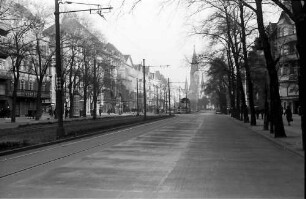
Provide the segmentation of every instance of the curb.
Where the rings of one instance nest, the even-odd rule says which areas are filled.
[[[104,129],[90,133],[86,134],[73,136],[74,137],[65,138],[53,141],[40,144],[32,145],[4,151],[0,152],[0,158],[1,156],[10,155],[16,153],[30,150],[53,145],[57,144],[74,140],[83,138],[97,135],[102,134],[104,134],[108,132],[119,130],[121,129],[139,125],[146,123],[150,123],[156,121],[164,119],[170,119],[176,116],[163,116],[159,117],[145,120],[141,120],[141,121],[130,124],[124,124],[117,127],[112,127]]]

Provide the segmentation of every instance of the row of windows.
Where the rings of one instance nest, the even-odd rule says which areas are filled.
[[[19,89],[24,90],[34,90],[34,82],[29,81],[29,82],[24,81],[26,80],[21,80],[19,84]],[[42,91],[46,91],[46,85],[45,82],[42,86]]]
[[[282,76],[291,75],[297,75],[298,73],[298,63],[296,62],[292,62],[294,63],[286,63],[281,67],[281,71],[280,72]]]
[[[289,25],[291,26],[287,26],[278,28],[277,33],[278,37],[282,37],[284,36],[296,34],[296,30],[294,25]]]
[[[289,42],[291,43],[284,44],[282,47],[281,51],[281,55],[286,55],[295,54],[296,52],[296,42]]]
[[[5,60],[0,59],[0,70],[5,70]]]

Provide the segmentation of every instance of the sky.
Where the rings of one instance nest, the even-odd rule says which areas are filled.
[[[162,9],[164,0],[144,0],[131,10],[133,0],[127,0],[122,7],[121,0],[70,0],[74,2],[95,3],[101,4],[105,7],[113,6],[111,12],[103,14],[105,19],[96,14],[90,14],[85,11],[82,15],[87,16],[93,27],[104,35],[107,42],[114,44],[117,49],[124,55],[131,55],[134,64],[141,64],[143,59],[145,59],[146,65],[149,66],[151,71],[159,70],[167,78],[169,77],[171,82],[176,82],[177,85],[183,84],[187,78],[189,79],[190,64],[188,62],[192,57],[194,49],[198,53],[202,52],[203,46],[203,39],[194,36],[190,36],[190,18],[187,10],[183,6],[179,7],[175,4],[167,5]],[[72,10],[89,8],[83,5],[64,5]],[[91,8],[96,8],[94,5]],[[61,4],[60,7],[65,6]]]
[[[180,82],[180,81],[184,82],[187,76],[189,76],[190,65],[186,59],[191,59],[194,49],[199,53],[203,47],[201,38],[189,35],[190,30],[190,26],[188,25],[187,14],[185,10],[174,5],[169,5],[162,9],[161,8],[161,0],[145,0],[138,4],[131,14],[130,11],[130,6],[126,5],[127,8],[118,16],[116,1],[111,1],[110,3],[114,8],[113,13],[105,14],[106,20],[100,19],[99,24],[108,41],[114,44],[122,53],[131,55],[133,60],[134,64],[140,64],[144,58],[146,61],[146,65],[152,66],[149,70],[158,70],[171,79],[170,81]],[[168,67],[158,67],[168,65]]]
[[[198,55],[204,51],[209,51],[206,39],[196,36],[190,36],[192,26],[189,24],[194,24],[197,18],[189,16],[192,12],[192,8],[188,9],[182,5],[172,4],[163,5],[164,0],[143,0],[131,11],[132,3],[137,0],[125,0],[125,4],[122,6],[122,0],[69,0],[75,2],[100,4],[104,7],[113,7],[111,12],[103,14],[105,19],[96,14],[90,14],[87,12],[82,12],[83,15],[91,21],[92,26],[104,35],[107,42],[114,44],[119,51],[126,55],[131,55],[134,64],[141,64],[143,59],[147,60],[145,64],[151,66],[150,71],[158,70],[162,72],[167,79],[169,77],[171,82],[185,82],[186,78],[189,79],[190,64],[187,62],[191,60],[194,49]],[[67,5],[66,8],[73,10],[91,8],[83,5]],[[277,16],[273,11],[270,16],[265,19],[275,22]],[[53,6],[54,8],[54,0],[43,0]],[[31,0],[35,2],[40,0]],[[60,7],[64,7],[61,3]],[[94,5],[92,8],[96,8]],[[164,65],[170,65],[167,67]]]

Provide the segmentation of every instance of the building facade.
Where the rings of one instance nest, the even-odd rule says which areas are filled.
[[[46,40],[32,30],[32,26],[29,25],[29,20],[34,16],[24,7],[17,3],[11,3],[10,8],[14,13],[8,16],[6,22],[8,23],[0,25],[1,38],[0,55],[0,104],[1,116],[9,117],[12,110],[14,85],[14,81],[18,81],[16,91],[16,107],[15,116],[35,116],[37,99],[39,92],[37,75],[43,74],[37,72],[37,65],[35,65],[31,52],[37,50],[35,47],[38,48],[37,43],[39,43],[40,53],[47,53],[48,45],[48,40]],[[44,111],[51,100],[51,91],[50,93],[51,84],[50,77],[51,75],[48,69],[43,77],[43,81],[40,92]],[[14,39],[17,34],[18,36],[18,43]],[[44,62],[45,61],[43,57],[40,62]],[[11,16],[14,19],[10,19]]]
[[[279,90],[281,99],[282,107],[285,108],[290,105],[293,113],[297,114],[300,105],[299,100],[298,75],[298,70],[299,66],[298,59],[298,54],[296,48],[297,37],[296,36],[296,29],[293,21],[283,12],[282,12],[279,19],[277,23],[273,25],[271,23],[269,27],[272,27],[271,38],[272,50],[274,59],[279,59],[277,67],[278,67],[279,85]]]

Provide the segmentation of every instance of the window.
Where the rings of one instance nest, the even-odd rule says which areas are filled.
[[[283,36],[285,36],[289,35],[289,30],[290,32],[289,27],[284,27],[283,30]]]
[[[2,60],[0,60],[0,70],[4,70],[5,68],[5,62]]]
[[[23,80],[21,80],[20,84],[20,88],[21,90],[25,90],[25,81]]]
[[[281,51],[281,55],[285,55],[294,54],[296,53],[296,41],[292,41],[292,42],[287,43],[283,45]]]
[[[288,75],[288,64],[284,64],[282,68],[281,69],[281,75],[282,75],[285,76],[283,75]]]
[[[46,91],[46,84],[44,83],[43,82],[41,91]]]
[[[280,27],[279,29],[278,27],[278,37],[283,37],[284,35],[284,29]]]
[[[5,86],[5,84],[0,84],[0,95],[5,95],[6,84]]]
[[[31,80],[29,83],[29,90],[33,90],[33,82]]]
[[[289,69],[289,73],[290,75],[294,74],[294,66],[291,65]]]
[[[290,46],[288,44],[284,44],[282,47],[281,52],[282,55],[288,55],[290,51]]]
[[[292,25],[288,27],[288,34],[290,35],[295,34],[295,27],[296,26]]]
[[[296,35],[296,28],[293,24],[292,28],[293,26],[292,30],[294,35],[295,33]]]

